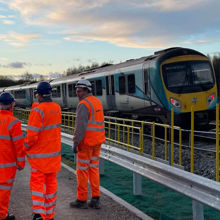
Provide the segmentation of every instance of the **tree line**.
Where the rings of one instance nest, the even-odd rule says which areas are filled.
[[[20,76],[20,79],[17,79],[17,80],[7,76],[0,75],[0,87],[5,87],[23,84],[39,82],[39,81],[48,80],[52,80],[46,76],[41,75],[39,74],[31,74],[27,72]],[[110,64],[105,62],[100,64],[94,62],[90,65],[85,65],[87,66],[80,65],[77,67],[73,66],[73,67],[67,69],[62,75],[64,76],[68,76],[76,74],[100,67],[105,66],[103,65],[108,65]],[[35,76],[37,75],[37,77]]]

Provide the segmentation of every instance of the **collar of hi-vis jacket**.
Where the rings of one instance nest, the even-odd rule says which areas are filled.
[[[51,97],[42,97],[44,98],[40,101],[39,102],[39,103],[48,102],[52,102],[52,101]]]
[[[13,112],[12,112],[8,110],[0,110],[0,114],[6,114],[13,115]]]
[[[90,96],[93,96],[92,93],[90,93],[86,94],[83,98],[82,96],[82,99],[78,100],[81,101],[85,99]]]

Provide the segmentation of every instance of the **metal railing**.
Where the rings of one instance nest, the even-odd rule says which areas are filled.
[[[105,160],[109,161],[130,170],[134,173],[133,178],[140,181],[133,181],[133,189],[136,189],[136,191],[141,192],[141,178],[137,178],[139,175],[145,177],[174,190],[192,199],[193,201],[193,215],[195,220],[199,219],[199,220],[203,219],[203,208],[202,204],[207,205],[220,211],[220,184],[216,182],[200,176],[170,166],[147,158],[115,147],[103,144],[101,149],[101,153],[100,157]],[[64,143],[71,146],[73,136],[68,134],[62,133],[62,143]],[[100,166],[104,166],[104,164],[100,162]],[[100,167],[101,170],[104,170],[103,167]]]
[[[171,114],[171,125],[162,124],[153,122],[142,121],[129,119],[105,116],[105,120],[106,140],[109,145],[113,145],[119,148],[122,147],[127,149],[127,151],[135,150],[138,154],[142,155],[143,153],[150,154],[153,160],[157,159],[158,157],[168,162],[172,167],[176,164],[183,166],[183,159],[182,161],[183,154],[183,149],[190,149],[190,164],[186,166],[190,166],[190,171],[194,174],[194,165],[196,161],[194,161],[195,151],[199,150],[196,146],[195,148],[194,137],[197,131],[194,131],[194,112],[192,107],[191,127],[193,128],[190,130],[186,130],[179,128],[181,127],[174,126],[174,114],[172,109]],[[62,112],[62,131],[69,134],[74,134],[75,113],[71,112]],[[215,176],[216,181],[219,181],[219,113],[219,107],[217,104],[216,111],[216,133],[215,137],[216,139],[216,148],[212,153],[216,155],[215,158],[216,162],[215,166],[216,178]],[[19,118],[22,122],[27,123],[28,117],[30,110],[20,109],[14,109],[15,116]],[[184,144],[182,138],[183,132],[187,132],[189,135],[189,143]],[[158,137],[155,132],[159,129],[163,132],[163,137]],[[179,138],[174,138],[174,134],[178,134]],[[158,153],[158,147],[163,150]]]
[[[204,219],[203,212],[203,204],[207,205],[220,211],[220,185],[219,183],[197,175],[170,166],[136,154],[105,144],[103,144],[101,150],[100,157],[105,160],[109,161],[130,170],[134,173],[133,178],[139,181],[133,181],[134,184],[133,187],[136,191],[141,192],[141,178],[138,178],[139,175],[147,178],[176,191],[194,200],[192,204],[194,220],[199,220]],[[62,132],[61,134],[62,142],[72,147],[72,142],[73,136]],[[26,130],[27,125],[22,124],[22,130]],[[100,166],[104,166],[104,163],[100,163]],[[104,170],[103,167],[100,167],[101,170]]]

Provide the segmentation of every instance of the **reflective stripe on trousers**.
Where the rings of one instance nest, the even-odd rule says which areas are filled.
[[[38,159],[44,158],[55,157],[60,155],[61,153],[61,151],[57,152],[50,153],[38,154],[27,154],[28,159],[29,158],[33,158],[37,159],[40,158]]]
[[[13,186],[14,179],[9,179],[8,181],[4,183],[0,183],[0,219],[3,219],[7,217],[8,211],[9,202],[10,198],[11,190]]]
[[[87,147],[89,146],[81,146],[80,149],[82,150],[77,153],[77,197],[79,200],[86,201],[87,199],[87,191],[88,193],[87,186],[88,181],[89,179],[91,189],[92,197],[96,197],[100,196],[99,183],[99,159],[101,146]]]
[[[33,168],[31,170],[30,187],[32,195],[32,212],[35,213],[42,214],[40,215],[44,218],[50,219],[53,219],[55,212],[56,201],[57,195],[57,186],[56,173],[53,173],[45,174]]]

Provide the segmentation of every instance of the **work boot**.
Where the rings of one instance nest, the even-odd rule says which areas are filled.
[[[101,208],[100,201],[100,197],[92,197],[91,201],[89,203],[89,207],[96,209],[100,209]]]
[[[34,214],[33,219],[34,220],[43,220],[42,216],[39,214]]]
[[[6,218],[2,220],[15,220],[16,219],[14,215],[10,214],[8,214]]]
[[[74,208],[87,209],[88,207],[87,202],[86,201],[82,201],[77,199],[75,201],[70,203],[70,207]]]

